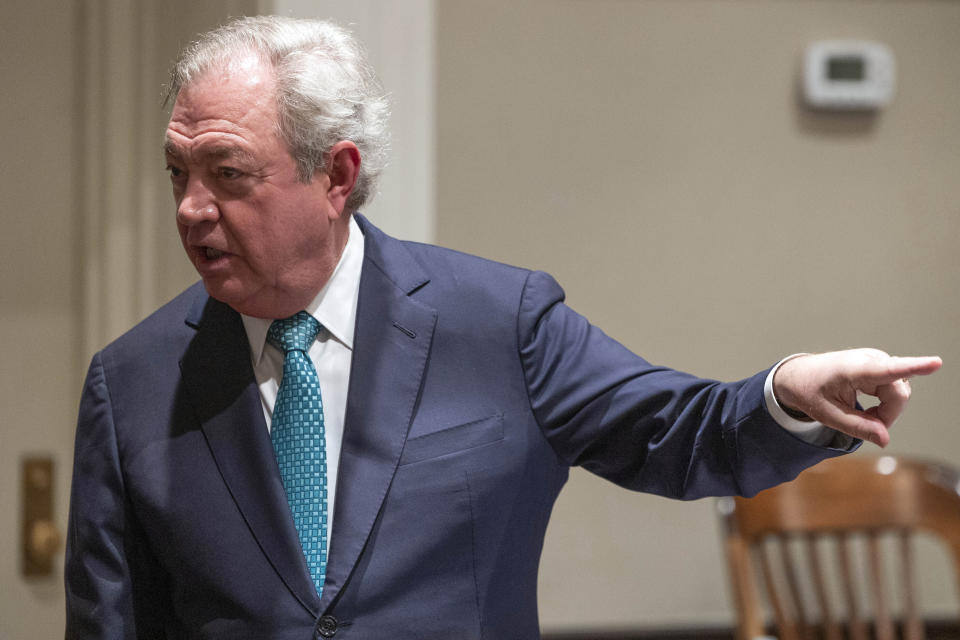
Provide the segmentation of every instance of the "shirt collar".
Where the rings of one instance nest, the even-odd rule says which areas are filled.
[[[307,306],[305,310],[321,323],[331,336],[352,350],[360,279],[364,254],[363,234],[352,215],[349,222],[348,239],[334,272],[317,295]],[[256,366],[262,357],[268,330],[273,320],[253,317],[241,314],[250,347],[252,363]]]

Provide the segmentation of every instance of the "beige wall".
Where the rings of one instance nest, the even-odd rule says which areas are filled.
[[[463,250],[549,271],[566,287],[569,303],[649,360],[723,379],[744,377],[792,352],[875,344],[896,353],[939,353],[947,363],[939,376],[915,382],[916,400],[897,427],[890,452],[960,462],[958,343],[960,202],[960,2],[929,2],[577,0],[499,1],[446,0],[438,4],[438,242]],[[544,627],[711,624],[730,620],[712,500],[686,504],[628,494],[582,472],[574,473],[552,520],[541,573],[541,613]],[[796,87],[801,51],[810,40],[837,37],[871,38],[889,44],[898,59],[899,85],[894,104],[874,116],[809,112],[798,103]],[[943,612],[952,595],[941,565],[923,590]]]
[[[67,482],[64,473],[77,396],[77,308],[75,265],[75,226],[71,200],[77,175],[72,114],[74,103],[71,62],[77,42],[72,36],[72,12],[60,10],[60,3],[48,0],[31,3],[9,3],[0,22],[0,74],[6,87],[0,94],[0,138],[3,142],[0,169],[3,231],[0,235],[0,395],[0,599],[0,638],[29,638],[28,630],[38,626],[47,633],[42,637],[55,637],[57,626],[46,626],[45,618],[61,615],[55,606],[62,600],[60,580],[20,580],[19,460],[24,454],[51,453],[57,458],[57,512],[65,515]],[[32,28],[41,15],[45,30]]]

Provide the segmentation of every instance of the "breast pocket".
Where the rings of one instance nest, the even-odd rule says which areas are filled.
[[[502,440],[504,436],[504,421],[501,413],[489,417],[461,424],[412,438],[406,441],[400,461],[401,466],[415,463],[465,451]]]

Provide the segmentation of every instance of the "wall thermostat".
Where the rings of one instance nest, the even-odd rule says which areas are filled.
[[[805,51],[803,77],[804,96],[807,103],[816,108],[835,109],[876,109],[888,104],[893,95],[895,84],[895,66],[893,52],[885,45],[875,42],[856,40],[825,40],[811,43]]]

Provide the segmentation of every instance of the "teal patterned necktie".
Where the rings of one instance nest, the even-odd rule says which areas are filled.
[[[267,339],[284,353],[283,372],[273,412],[271,438],[276,455],[284,488],[307,564],[318,594],[322,595],[325,576],[327,549],[327,502],[325,438],[322,400],[316,369],[306,353],[320,329],[320,323],[306,312],[302,311],[290,317],[273,321],[268,331]]]

